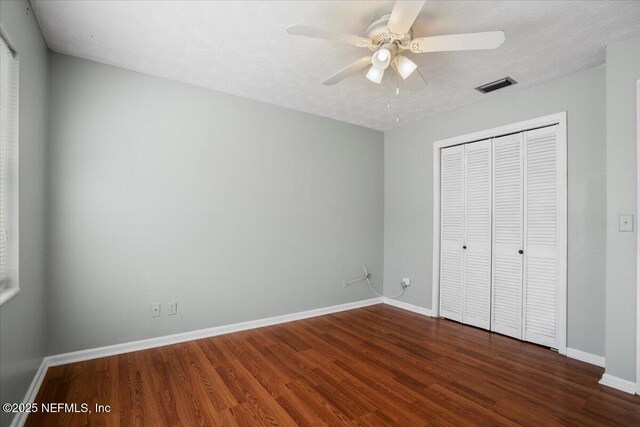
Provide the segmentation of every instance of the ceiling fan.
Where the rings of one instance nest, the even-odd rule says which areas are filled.
[[[334,85],[348,77],[371,65],[366,75],[367,79],[380,85],[387,67],[392,67],[406,83],[405,87],[411,90],[419,90],[426,86],[426,82],[417,69],[417,65],[402,52],[408,51],[415,53],[493,49],[498,48],[505,40],[504,31],[496,31],[414,38],[411,28],[426,1],[399,1],[395,2],[391,13],[383,16],[371,24],[367,30],[368,38],[335,32],[303,25],[291,25],[286,30],[288,34],[322,39],[345,43],[369,49],[374,54],[362,58],[351,64],[323,82],[324,85]]]

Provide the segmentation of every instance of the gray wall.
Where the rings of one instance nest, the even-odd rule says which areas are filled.
[[[381,284],[383,261],[383,133],[372,130],[63,55],[51,54],[49,214],[50,244],[49,354],[55,354],[345,303],[374,296],[362,284],[344,289],[341,278],[361,274],[361,263],[366,263]],[[149,303],[163,303],[161,318],[150,318]],[[167,317],[166,302],[179,303],[179,315]]]
[[[0,6],[0,24],[19,55],[19,181],[20,191],[19,195],[20,249],[19,260],[21,292],[0,307],[0,402],[21,402],[45,354],[45,228],[45,155],[47,131],[48,65],[47,49],[33,13],[27,10],[31,5],[25,1],[12,2],[1,1]],[[5,426],[11,422],[12,415],[1,412],[0,425]]]
[[[618,232],[618,217],[620,213],[636,214],[636,196],[637,192],[636,179],[636,143],[636,82],[640,77],[640,37],[607,48],[607,153],[607,239],[606,348],[606,372],[611,375],[635,382],[636,302],[636,232]]]
[[[427,308],[432,308],[432,226],[433,192],[432,145],[435,141],[559,112],[566,110],[568,115],[568,347],[604,356],[605,328],[605,306],[606,170],[605,67],[601,66],[532,88],[518,91],[517,86],[482,102],[390,131],[385,134],[385,244],[384,287],[386,293],[396,293],[402,277],[412,277],[412,285],[401,300]]]

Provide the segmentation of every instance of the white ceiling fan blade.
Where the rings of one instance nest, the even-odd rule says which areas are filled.
[[[331,31],[308,26],[302,25],[293,25],[286,28],[287,33],[293,35],[308,37],[321,39],[345,43],[361,47],[367,47],[371,45],[371,41],[369,39],[357,36],[346,34],[338,33]]]
[[[426,1],[425,0],[415,1],[405,1],[399,0],[395,2],[387,27],[389,32],[400,35],[407,33],[415,21]]]
[[[505,35],[504,31],[493,31],[487,32],[439,36],[417,38],[413,39],[410,44],[410,50],[415,53],[470,50],[474,50],[495,49],[502,45],[505,40]]]
[[[371,64],[371,57],[367,56],[362,58],[351,64],[339,72],[323,82],[322,85],[334,85],[346,78],[356,73]]]
[[[419,69],[417,69],[410,74],[406,79],[403,79],[397,69],[397,67],[394,63],[393,67],[398,75],[399,83],[400,87],[404,90],[417,91],[421,90],[427,87],[427,83],[420,73]]]

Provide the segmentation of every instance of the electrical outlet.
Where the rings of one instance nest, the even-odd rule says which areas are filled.
[[[173,315],[177,315],[177,302],[173,302],[168,304],[168,314],[169,316]]]
[[[403,288],[409,287],[411,283],[411,282],[410,278],[403,278],[401,284]]]
[[[633,227],[634,223],[633,216],[632,214],[620,214],[619,217],[619,231],[622,232],[633,232]]]
[[[153,303],[150,305],[151,317],[159,317],[160,315],[160,304],[158,303]]]

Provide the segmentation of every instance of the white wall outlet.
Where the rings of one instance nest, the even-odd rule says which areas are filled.
[[[622,232],[633,232],[633,227],[634,223],[633,216],[632,214],[620,214],[619,217],[619,231]]]
[[[151,317],[159,317],[160,315],[160,304],[158,303],[153,303],[150,305]]]
[[[411,283],[411,279],[409,278],[402,278],[402,283],[401,283],[403,288],[409,287]]]
[[[173,315],[177,315],[177,302],[173,302],[168,304],[168,314],[169,316]]]

